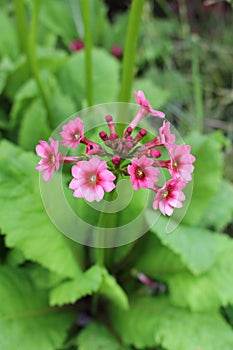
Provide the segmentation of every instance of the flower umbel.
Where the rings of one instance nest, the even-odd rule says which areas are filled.
[[[46,182],[51,179],[54,172],[59,170],[61,163],[75,163],[72,167],[72,179],[69,184],[69,188],[74,191],[73,196],[79,198],[83,198],[89,202],[98,201],[103,199],[105,193],[115,190],[117,178],[129,178],[134,190],[145,189],[152,190],[155,194],[153,205],[154,210],[160,210],[163,215],[172,215],[175,208],[180,208],[185,198],[183,190],[187,184],[192,178],[194,156],[190,154],[190,146],[183,144],[175,144],[176,139],[170,128],[170,123],[164,121],[158,131],[158,135],[149,141],[147,129],[134,130],[148,113],[155,117],[164,118],[164,113],[153,109],[142,91],[137,91],[134,96],[139,106],[139,110],[131,122],[125,129],[122,135],[118,132],[117,125],[115,125],[113,116],[109,115],[105,117],[107,129],[98,132],[100,143],[87,138],[84,131],[84,122],[79,118],[69,120],[67,124],[63,125],[60,134],[62,138],[61,144],[70,148],[85,147],[84,153],[78,156],[65,156],[58,152],[59,141],[49,138],[50,144],[43,140],[36,147],[36,153],[41,159],[36,169],[43,172],[43,178]],[[166,181],[162,186],[158,186],[159,176],[162,168],[166,169],[171,178]]]

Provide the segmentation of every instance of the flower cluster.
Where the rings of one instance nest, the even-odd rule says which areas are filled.
[[[153,109],[144,95],[142,91],[137,91],[134,98],[139,106],[138,112],[121,136],[117,132],[112,116],[108,115],[105,118],[110,132],[101,131],[99,135],[101,142],[97,143],[90,140],[84,135],[84,125],[80,117],[70,121],[62,127],[60,134],[62,138],[61,144],[76,149],[80,144],[84,144],[86,149],[85,155],[77,156],[64,156],[58,151],[59,141],[49,138],[50,144],[40,140],[40,144],[36,146],[36,152],[41,159],[36,169],[43,172],[43,178],[46,182],[51,179],[54,171],[58,171],[63,162],[75,163],[72,167],[72,179],[68,187],[74,191],[73,195],[78,198],[84,198],[90,202],[95,201],[99,202],[103,199],[105,192],[110,192],[115,188],[117,179],[128,177],[134,189],[147,188],[155,193],[153,204],[155,210],[159,209],[164,215],[171,215],[175,208],[180,208],[185,198],[183,191],[188,182],[192,179],[191,175],[194,169],[193,163],[195,159],[190,153],[190,146],[183,144],[175,145],[175,135],[170,132],[170,123],[165,121],[159,129],[159,135],[147,142],[142,142],[148,132],[144,128],[133,134],[141,121],[148,113],[155,117],[164,118],[164,113]],[[166,168],[171,178],[162,186],[158,185],[161,168]],[[163,153],[167,155],[168,160],[162,160]]]

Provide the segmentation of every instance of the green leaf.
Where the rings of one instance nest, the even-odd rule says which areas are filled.
[[[218,310],[220,306],[225,306],[229,303],[233,303],[233,268],[232,264],[233,250],[233,243],[229,238],[229,247],[219,258],[209,271],[199,276],[194,276],[188,271],[175,274],[168,277],[168,280],[171,302],[178,306],[189,307],[195,311],[201,311],[210,309],[214,309]]]
[[[113,276],[108,273],[106,269],[103,269],[102,272],[103,276],[102,277],[102,283],[100,289],[100,294],[101,294],[108,299],[123,309],[128,309],[129,307],[128,299],[126,294]]]
[[[1,212],[0,226],[2,233],[6,235],[6,245],[21,250],[26,259],[32,260],[53,271],[65,277],[74,277],[80,272],[80,268],[78,264],[78,258],[73,254],[72,242],[59,232],[50,221],[43,206],[40,195],[39,189],[38,174],[35,168],[38,161],[37,157],[31,153],[22,151],[21,149],[6,141],[0,142],[0,184],[1,188],[0,197],[0,214]]]
[[[1,32],[0,49],[0,55],[1,57],[6,56],[8,56],[14,59],[17,58],[18,53],[19,51],[18,42],[15,29],[13,20],[8,17],[2,10],[0,13]]]
[[[166,232],[166,228],[168,223],[168,219],[161,216],[152,229],[151,230],[161,241],[167,247],[180,256],[181,260],[188,268],[192,273],[197,275],[206,271],[214,264],[222,251],[228,246],[228,238],[218,233],[213,234],[211,231],[197,227],[192,227],[180,224],[172,233],[168,234]],[[154,223],[154,211],[148,209],[146,216],[149,223]]]
[[[120,307],[124,309],[128,308],[128,302],[127,297],[125,293],[122,289],[117,283],[114,277],[109,274],[106,269],[100,267],[96,265],[94,265],[83,274],[78,274],[74,280],[65,281],[56,287],[51,290],[50,295],[50,305],[62,305],[75,302],[85,296],[90,295],[98,291],[104,297],[115,303]]]
[[[11,124],[14,126],[20,122],[23,115],[24,115],[25,111],[32,100],[39,95],[38,89],[36,83],[33,79],[31,79],[21,86],[17,93],[14,97],[14,101],[13,106],[10,113]]]
[[[50,308],[48,305],[46,293],[43,291],[39,291],[35,288],[25,272],[15,268],[5,267],[0,267],[0,298],[3,301],[0,306],[0,341],[2,349],[7,350],[31,350],[33,346],[38,350],[55,350],[61,347],[67,335],[68,328],[71,326],[75,319],[75,314],[71,311],[62,310]]]
[[[119,72],[120,66],[118,61],[103,49],[94,48],[92,51],[93,69],[93,78],[94,100],[95,104],[110,102],[115,102],[118,95],[119,85]],[[70,96],[78,103],[86,99],[85,65],[85,59],[84,50],[72,55],[66,65],[64,65],[59,74],[59,80],[63,90],[66,94]]]
[[[79,350],[126,350],[126,348],[122,346],[119,342],[110,331],[110,330],[103,325],[103,324],[91,322],[84,330],[82,330],[76,339],[72,344],[76,344],[77,345]]]
[[[199,225],[203,227],[213,227],[219,231],[223,230],[233,219],[233,200],[226,200],[226,198],[233,198],[233,186],[229,181],[223,180],[219,188],[218,192],[212,199],[205,213],[200,221]]]
[[[191,145],[191,152],[196,158],[194,174],[194,186],[190,205],[184,218],[184,222],[191,225],[198,224],[206,211],[213,197],[217,192],[220,187],[223,164],[223,157],[221,151],[221,141],[217,132],[213,134],[207,135],[192,134],[186,141],[187,143]]]
[[[49,126],[48,127],[47,115],[46,111],[42,102],[40,99],[35,99],[29,106],[26,110],[23,117],[20,127],[19,136],[19,145],[26,150],[34,150],[36,145],[38,144],[38,140],[47,140],[51,133]]]
[[[75,302],[85,296],[90,295],[97,291],[101,284],[102,276],[102,272],[99,266],[94,266],[89,269],[83,274],[77,275],[76,279],[64,282],[51,290],[50,295],[50,306],[58,305],[62,305]]]
[[[205,313],[193,313],[185,309],[181,309],[170,304],[167,297],[156,298],[154,297],[137,297],[130,301],[131,309],[124,311],[113,306],[109,307],[109,313],[112,324],[119,335],[126,344],[135,346],[138,349],[143,349],[146,347],[154,347],[160,345],[169,350],[194,350],[198,349],[213,350],[220,350],[218,349],[231,350],[233,347],[233,334],[230,327],[221,317],[217,312]]]
[[[76,30],[75,25],[72,14],[72,9],[69,2],[63,1],[54,2],[52,1],[43,2],[43,6],[41,10],[41,18],[40,16],[41,21],[48,29],[50,31],[61,37],[68,45],[70,41],[76,38]]]

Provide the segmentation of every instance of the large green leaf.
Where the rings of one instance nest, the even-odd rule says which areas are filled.
[[[182,261],[190,270],[193,274],[199,274],[209,269],[215,262],[221,252],[225,249],[228,244],[228,238],[218,233],[213,234],[211,231],[197,227],[192,227],[180,224],[172,233],[168,234],[166,232],[166,228],[168,223],[167,219],[161,216],[155,225],[151,229],[152,232],[156,234],[164,245],[180,256]],[[149,223],[154,221],[154,212],[149,209],[146,216]]]
[[[221,230],[225,228],[233,219],[233,186],[229,181],[223,180],[219,188],[218,192],[212,199],[210,203],[199,224],[200,225],[206,227],[213,227],[217,230]],[[228,198],[231,200],[226,200]]]
[[[67,331],[75,319],[75,314],[71,311],[62,310],[50,308],[47,301],[47,294],[43,291],[38,291],[33,285],[26,273],[16,268],[4,267],[0,267],[0,297],[1,301],[0,308],[0,340],[1,348],[5,350],[30,350],[33,348],[39,350],[54,350],[61,347],[67,335]]]
[[[233,347],[233,334],[229,325],[223,320],[219,314],[215,312],[209,313],[193,313],[185,309],[178,308],[171,305],[167,297],[158,298],[152,297],[137,297],[130,301],[131,308],[127,311],[118,309],[112,305],[109,309],[110,319],[115,329],[124,342],[128,345],[132,345],[139,349],[143,349],[146,347],[154,347],[161,344],[166,350],[195,350],[199,349],[212,350],[220,350],[218,349],[231,350]]]
[[[93,86],[94,104],[110,102],[115,102],[118,96],[119,84],[119,70],[120,66],[118,61],[107,52],[105,50],[96,48],[92,50],[93,69],[93,73],[92,77],[93,81]],[[80,102],[86,99],[86,91],[85,68],[85,58],[84,51],[81,51],[71,56],[69,60],[60,71],[59,78],[63,91],[74,99],[75,101]]]
[[[179,272],[168,277],[168,281],[171,301],[176,305],[181,306],[187,306],[196,311],[201,311],[211,309],[219,309],[220,306],[225,306],[229,303],[233,303],[233,267],[232,263],[233,253],[233,244],[229,239],[229,247],[221,256],[213,267],[205,273],[199,276],[194,276],[188,271]]]
[[[103,324],[97,323],[92,322],[83,330],[81,332],[73,343],[75,345],[77,345],[79,350],[126,350],[126,348],[122,345],[121,345],[119,341]]]
[[[50,295],[50,305],[63,305],[69,303],[73,303],[85,296],[92,294],[97,291],[104,297],[116,304],[120,307],[124,309],[128,309],[128,300],[126,294],[120,286],[116,281],[114,277],[109,274],[106,269],[98,266],[94,265],[82,275],[76,277],[76,279],[64,282],[59,285],[51,290]]]
[[[27,259],[37,262],[47,268],[65,277],[74,277],[80,272],[80,268],[78,264],[78,257],[76,257],[72,247],[72,242],[60,233],[50,221],[46,213],[41,201],[39,189],[38,174],[35,169],[38,159],[31,153],[26,152],[6,141],[0,142],[0,184],[1,188],[0,197],[0,225],[2,233],[6,235],[6,245],[21,250]]]
[[[190,205],[184,218],[184,222],[191,225],[198,224],[209,205],[213,196],[217,193],[221,183],[221,179],[223,163],[223,157],[221,151],[222,142],[221,141],[218,133],[207,135],[200,135],[196,133],[189,136],[186,142],[191,145],[191,152],[196,157],[194,175],[194,186]]]

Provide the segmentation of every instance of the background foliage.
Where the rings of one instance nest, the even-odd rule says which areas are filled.
[[[33,348],[37,350],[121,350],[138,349],[177,350],[233,350],[233,246],[232,235],[233,201],[232,142],[233,136],[232,115],[233,108],[232,87],[232,16],[230,5],[221,2],[208,6],[200,2],[170,1],[145,1],[135,63],[135,76],[132,89],[142,89],[156,107],[163,110],[191,146],[196,159],[194,186],[192,201],[181,225],[169,236],[165,231],[168,220],[162,216],[156,226],[137,242],[107,252],[107,269],[95,264],[95,249],[83,247],[62,235],[49,220],[42,204],[35,167],[38,161],[34,149],[39,139],[47,139],[54,128],[70,115],[88,105],[86,86],[84,50],[71,51],[71,41],[84,39],[84,20],[82,14],[82,1],[30,1],[1,1],[0,68],[0,317],[0,347],[5,350],[25,350]],[[92,0],[90,5],[93,71],[93,104],[118,101],[122,70],[121,54],[117,59],[112,53],[114,44],[120,46],[124,54],[125,34],[127,30],[130,7],[130,1],[119,2]],[[138,271],[145,274],[154,282],[153,288],[148,288],[137,280]],[[146,217],[149,223],[153,218],[153,211],[148,211]],[[36,13],[36,4],[41,7]]]

